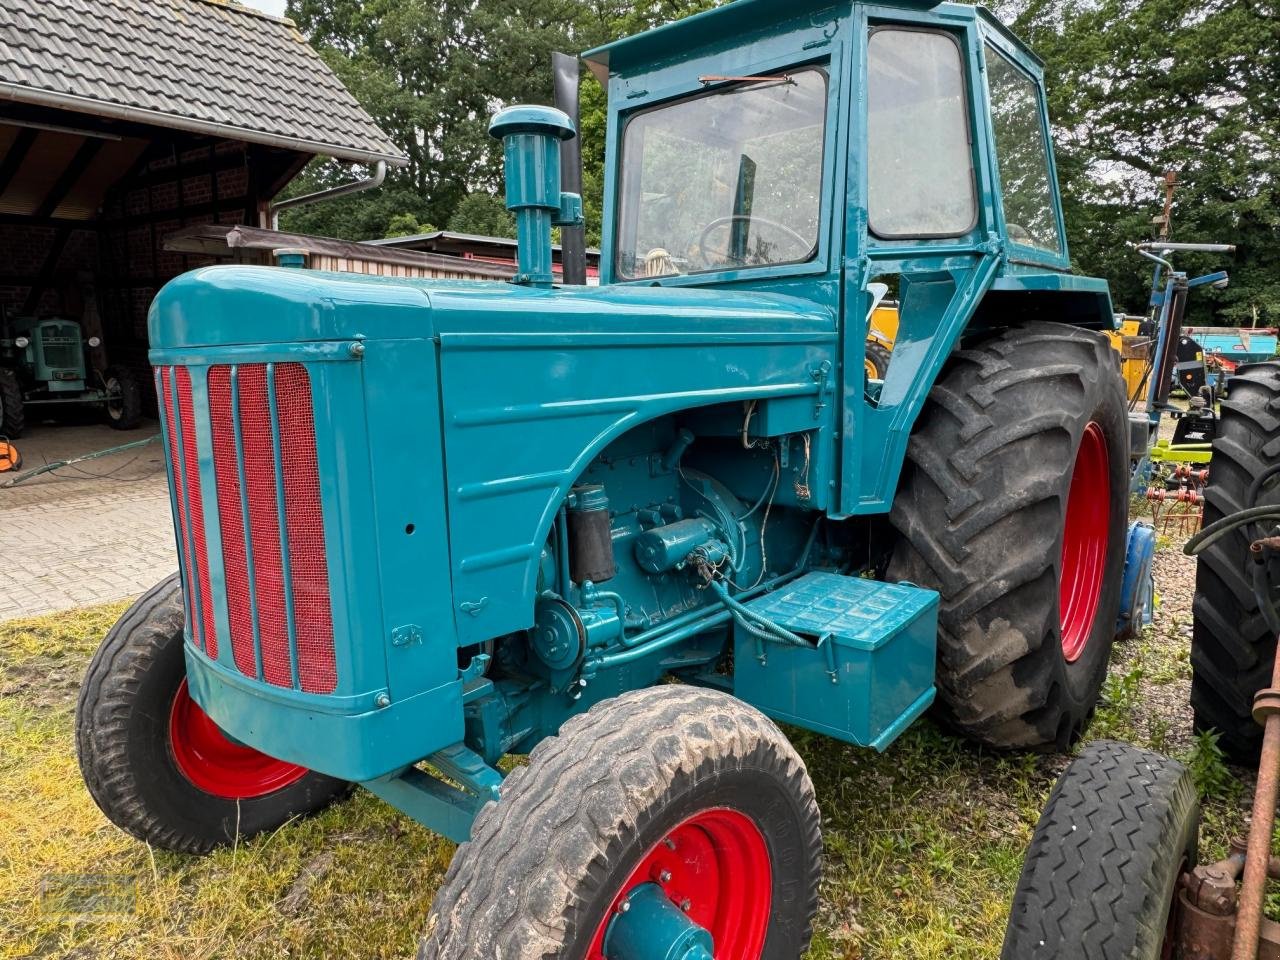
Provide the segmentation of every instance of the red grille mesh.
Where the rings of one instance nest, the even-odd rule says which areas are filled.
[[[176,367],[176,374],[178,389],[179,411],[182,433],[182,456],[190,521],[191,550],[195,563],[196,580],[198,584],[202,639],[208,656],[216,659],[218,647],[214,621],[207,548],[205,536],[202,496],[197,450],[196,432],[190,375],[186,367]]]
[[[171,369],[166,367],[158,371],[157,389],[160,409],[164,415],[168,443],[169,463],[173,485],[172,489],[177,513],[177,535],[181,554],[180,559],[188,584],[192,573],[191,550],[187,529],[182,483],[182,467],[177,442],[176,417],[172,402]],[[192,609],[193,598],[189,589],[183,594],[187,620],[195,634],[195,621]]]
[[[230,368],[225,366],[210,367],[208,379],[209,408],[213,447],[217,496],[228,613],[234,662],[241,673],[250,677],[257,677],[253,635],[253,618],[237,463],[237,453],[230,383]]]
[[[330,693],[336,688],[336,664],[309,374],[300,363],[283,363],[274,366],[277,413],[275,428],[279,438],[289,576],[286,582],[280,539],[276,462],[265,364],[242,364],[236,367],[240,442],[237,450],[229,366],[213,366],[209,372],[210,415],[233,652],[237,667],[245,676],[256,676],[249,578],[251,569],[264,680],[278,686],[292,686],[286,595],[291,590],[300,688],[309,693]],[[251,539],[246,549],[239,474],[242,465]]]
[[[330,692],[337,686],[333,631],[310,382],[306,368],[296,362],[277,365],[274,371],[286,503],[285,510],[301,687],[305,692]]]
[[[267,682],[280,686],[292,686],[283,571],[278,517],[275,461],[265,365],[253,364],[238,367],[241,455],[248,508],[252,562],[263,676]]]
[[[157,371],[156,380],[159,405],[164,414],[169,444],[170,467],[174,485],[181,559],[185,575],[184,603],[187,620],[196,644],[213,658],[217,657],[217,642],[214,624],[197,457],[190,379],[187,369],[166,367]],[[178,408],[175,413],[173,402],[173,386],[175,378],[178,386]],[[196,619],[197,591],[199,595],[199,623]],[[178,424],[184,432],[179,447]]]

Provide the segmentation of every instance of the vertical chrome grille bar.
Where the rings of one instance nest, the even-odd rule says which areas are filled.
[[[182,502],[181,521],[184,527],[183,536],[186,546],[184,554],[187,569],[184,586],[190,593],[191,601],[188,605],[192,636],[201,652],[206,649],[202,619],[199,613],[202,609],[199,588],[199,572],[196,567],[194,532],[191,527],[191,514],[189,494],[189,479],[186,474],[185,449],[180,392],[176,367],[170,367],[169,386],[169,401],[172,405],[177,456],[176,461],[181,481],[179,487]]]
[[[266,366],[266,376],[272,443],[274,475],[276,488],[276,503],[281,555],[284,601],[285,605],[292,686],[296,690],[300,690],[297,640],[286,513],[285,508],[285,492],[275,375],[275,364],[269,361]]]
[[[241,425],[238,373],[238,364],[230,367],[230,398],[237,467],[246,563],[246,580],[249,596],[249,605],[252,626],[254,658],[256,679],[260,681],[264,680],[260,630],[258,618],[250,518],[244,463],[245,456]]]

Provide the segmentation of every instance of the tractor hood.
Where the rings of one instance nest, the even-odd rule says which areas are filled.
[[[412,761],[395,729],[431,729],[439,749],[462,738],[461,688],[455,650],[531,627],[545,542],[571,486],[608,443],[650,420],[693,407],[756,400],[771,418],[776,398],[796,430],[815,429],[833,410],[836,319],[807,301],[763,293],[632,286],[562,289],[493,283],[390,279],[277,268],[226,266],[196,270],[168,283],[153,303],[149,323],[186,599],[188,677],[193,696],[225,731],[269,753],[351,781],[369,779]]]
[[[753,332],[834,333],[833,313],[801,298],[761,292],[632,285],[543,288],[496,282],[396,279],[267,267],[217,266],[192,271],[173,280],[158,293],[149,313],[149,338],[153,349],[317,342],[351,339],[436,339],[462,333],[528,335],[562,332],[603,336],[636,333],[671,336],[673,343],[694,332]]]

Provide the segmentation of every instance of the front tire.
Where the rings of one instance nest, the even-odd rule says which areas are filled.
[[[107,422],[112,428],[120,430],[129,430],[137,427],[141,419],[142,408],[140,387],[136,378],[129,368],[118,365],[108,366],[103,375],[104,390],[106,395],[105,406]]]
[[[908,459],[889,519],[900,535],[887,574],[940,592],[937,681],[941,719],[964,735],[995,748],[1066,748],[1078,738],[1097,702],[1115,633],[1126,545],[1129,426],[1118,355],[1099,334],[1054,323],[1034,323],[1010,329],[956,354],[932,390],[910,440]]]
[[[1005,960],[1159,960],[1172,956],[1171,919],[1179,874],[1196,864],[1199,813],[1197,795],[1189,770],[1175,760],[1119,742],[1099,741],[1089,744],[1058,781],[1036,827],[1016,889],[1001,957]]]
[[[481,810],[468,843],[459,847],[431,912],[419,960],[601,960],[603,942],[626,897],[655,882],[667,901],[713,935],[716,960],[795,960],[807,947],[817,903],[821,853],[820,818],[811,783],[800,757],[769,719],[728,694],[678,685],[666,685],[621,695],[567,721],[558,736],[544,740],[502,786],[502,800]]]
[[[344,782],[280,761],[228,740],[187,693],[183,641],[184,608],[180,579],[174,573],[138,599],[108,633],[92,661],[81,689],[76,716],[77,751],[84,781],[97,805],[112,822],[142,841],[169,850],[198,854],[279,826],[291,818],[319,810],[348,789]]]

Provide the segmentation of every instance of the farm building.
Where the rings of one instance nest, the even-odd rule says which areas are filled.
[[[175,275],[211,259],[165,249],[164,237],[190,224],[269,224],[272,201],[315,155],[362,164],[404,164],[401,153],[288,21],[215,0],[7,0],[0,29],[0,309],[10,316],[57,316],[81,320],[87,335],[103,338],[90,359],[97,368],[111,361],[146,370],[146,312],[156,290]]]

